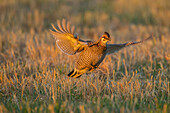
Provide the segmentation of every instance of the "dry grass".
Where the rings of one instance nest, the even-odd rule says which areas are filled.
[[[170,61],[170,22],[170,5],[168,0],[156,0],[154,3],[149,0],[138,1],[136,0],[131,0],[128,2],[121,0],[111,2],[93,1],[78,0],[58,1],[52,0],[48,1],[44,0],[43,1],[37,0],[36,2],[27,0],[12,0],[6,1],[0,0],[0,27],[1,25],[0,34],[0,112],[82,112],[80,113],[89,112],[162,112],[167,113],[170,109]],[[112,39],[112,43],[121,43],[133,40],[140,40],[148,36],[149,34],[154,33],[155,35],[154,39],[133,47],[126,48],[113,55],[107,56],[104,61],[97,70],[92,73],[85,74],[78,79],[68,78],[66,75],[71,71],[74,66],[74,57],[65,55],[56,47],[54,40],[47,30],[51,28],[49,23],[56,23],[56,19],[65,17],[77,26],[77,30],[83,40],[88,40],[84,37],[91,37],[87,39],[95,39],[106,30],[111,34]]]

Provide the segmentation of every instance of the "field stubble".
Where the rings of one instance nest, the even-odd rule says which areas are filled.
[[[82,17],[80,12],[73,13],[76,18],[72,17],[71,19],[75,24],[79,24],[81,29],[77,29],[82,39],[88,39],[86,37],[91,40],[97,39],[99,34],[97,32],[101,34],[107,29],[110,34],[112,39],[111,43],[122,43],[133,40],[134,41],[143,39],[152,33],[156,36],[151,40],[135,46],[125,48],[117,53],[106,57],[104,61],[96,71],[84,75],[78,79],[68,78],[66,75],[74,68],[74,56],[68,56],[62,53],[57,47],[53,38],[49,33],[49,21],[55,22],[56,16],[47,18],[54,6],[51,4],[52,9],[48,10],[49,14],[44,13],[46,8],[43,10],[36,9],[37,4],[24,0],[23,4],[24,4],[26,8],[20,7],[22,9],[19,13],[17,7],[14,11],[12,6],[16,6],[15,2],[11,2],[12,7],[5,2],[0,6],[4,6],[1,11],[1,16],[0,25],[3,26],[0,32],[0,112],[65,112],[130,112],[168,112],[170,109],[169,101],[170,95],[169,91],[170,79],[170,34],[168,21],[166,19],[162,20],[167,26],[153,25],[144,23],[148,25],[136,24],[121,24],[121,15],[124,10],[122,4],[118,2],[114,3],[122,6],[119,10],[115,8],[115,14],[120,18],[111,18],[107,11],[112,9],[105,9],[107,13],[99,13],[91,11],[86,11]],[[59,6],[62,7],[66,7],[63,1]],[[25,13],[27,7],[32,10],[29,12]],[[66,12],[72,10],[67,7],[64,11]],[[11,20],[15,13],[18,17]],[[106,22],[108,27],[104,26],[102,22]],[[133,21],[133,18],[127,18],[128,21]],[[129,9],[130,15],[134,12]],[[27,20],[23,19],[26,13]],[[95,19],[89,19],[93,15]],[[7,11],[5,7],[10,7]],[[157,7],[154,4],[152,8]],[[97,20],[100,14],[101,18]],[[93,22],[96,21],[97,26]],[[7,14],[3,12],[10,12]],[[58,12],[59,16],[62,14]]]

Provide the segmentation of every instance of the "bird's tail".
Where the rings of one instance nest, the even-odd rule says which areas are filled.
[[[78,78],[84,73],[80,73],[78,70],[74,69],[68,74],[69,77]]]

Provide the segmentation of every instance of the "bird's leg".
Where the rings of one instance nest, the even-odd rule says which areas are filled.
[[[91,72],[95,70],[98,66],[95,65],[91,65],[91,68],[88,70]]]

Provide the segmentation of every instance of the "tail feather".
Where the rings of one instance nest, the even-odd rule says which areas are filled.
[[[75,69],[73,69],[68,75],[69,77],[78,78],[82,75],[83,74],[81,74]]]
[[[74,68],[68,75],[70,78],[74,72]]]

